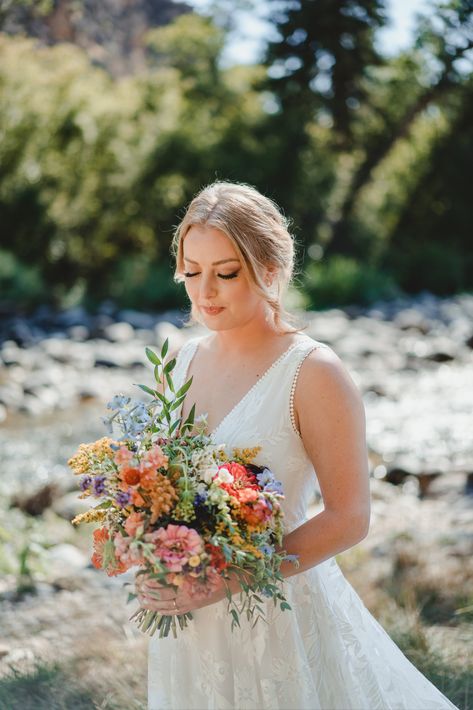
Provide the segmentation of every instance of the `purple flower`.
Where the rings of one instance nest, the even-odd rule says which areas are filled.
[[[128,491],[119,491],[117,494],[115,499],[118,505],[122,508],[126,507],[130,502],[131,500],[131,493]]]
[[[105,477],[102,475],[97,475],[93,480],[93,491],[95,496],[99,496],[105,492],[105,483],[104,485]]]
[[[91,483],[93,478],[89,475],[85,475],[81,480],[79,486],[82,491],[85,491],[90,488]]]

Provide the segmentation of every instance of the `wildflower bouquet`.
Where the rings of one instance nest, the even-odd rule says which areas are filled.
[[[283,535],[282,488],[269,469],[251,463],[261,449],[234,449],[231,458],[225,452],[225,444],[215,445],[208,434],[205,418],[195,419],[195,404],[184,422],[180,416],[173,421],[172,413],[180,408],[192,381],[192,377],[176,392],[172,377],[175,359],[165,362],[168,346],[166,339],[159,356],[147,347],[146,354],[153,366],[157,388],[137,385],[153,399],[146,404],[118,394],[106,405],[113,412],[104,419],[110,435],[90,444],[82,444],[67,464],[80,476],[81,497],[91,496],[100,500],[97,506],[73,519],[73,524],[98,521],[102,525],[93,532],[93,566],[104,569],[108,575],[118,575],[135,566],[149,578],[174,589],[182,587],[192,598],[208,597],[221,582],[220,576],[225,582],[232,629],[239,624],[239,615],[245,611],[249,620],[264,619],[261,595],[274,601],[282,610],[291,609],[282,592],[281,563],[285,558],[297,562],[296,557],[275,548],[281,545]],[[165,615],[146,609],[138,609],[132,617],[142,631],[167,637],[171,629],[176,637],[176,618],[182,630],[192,618],[192,612],[180,615]],[[230,573],[236,574],[242,587],[243,606],[238,606],[229,590],[227,582]],[[111,437],[117,427],[122,433],[116,440]],[[129,600],[136,598],[136,593],[130,593]]]

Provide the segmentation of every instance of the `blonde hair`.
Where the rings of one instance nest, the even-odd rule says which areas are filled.
[[[231,240],[241,260],[250,284],[254,289],[268,304],[272,312],[276,329],[280,333],[298,332],[308,326],[297,326],[295,317],[282,307],[282,298],[294,274],[295,255],[293,238],[288,230],[289,222],[273,200],[263,195],[252,186],[242,183],[217,181],[202,189],[193,199],[187,208],[184,216],[176,228],[171,248],[176,262],[174,280],[180,284],[184,279],[183,241],[189,229],[195,225],[206,225],[220,230]],[[263,269],[268,267],[274,269],[274,282],[277,286],[277,296],[272,292],[264,282]],[[189,320],[186,325],[201,323],[198,312],[192,306]],[[284,330],[282,326],[283,317],[294,327],[291,331]]]

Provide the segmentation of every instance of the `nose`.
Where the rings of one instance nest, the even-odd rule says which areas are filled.
[[[217,288],[216,283],[214,278],[211,274],[207,276],[203,274],[202,275],[200,286],[200,296],[203,301],[212,299],[217,293]]]

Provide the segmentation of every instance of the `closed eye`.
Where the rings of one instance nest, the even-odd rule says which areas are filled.
[[[238,275],[239,271],[228,274],[217,274],[220,278],[225,279],[230,279],[234,278]],[[184,276],[190,278],[195,276],[199,274],[199,272],[192,273],[186,272],[184,272]]]

